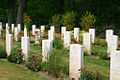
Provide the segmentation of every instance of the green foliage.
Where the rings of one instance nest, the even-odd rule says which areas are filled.
[[[18,50],[14,53],[12,53],[8,56],[7,60],[8,58],[8,61],[13,63],[20,64],[24,62],[23,58],[24,54],[23,56],[22,51],[21,49],[16,49]]]
[[[55,31],[60,32],[61,20],[61,19],[59,14],[57,15],[52,16],[52,20],[51,25],[55,26],[56,31],[55,29]]]
[[[79,80],[104,80],[100,75],[98,72],[95,74],[84,69],[82,69],[81,72],[81,78],[80,76]]]
[[[30,56],[29,57],[26,63],[26,67],[33,71],[37,72],[41,70],[41,68],[42,56],[32,55]]]
[[[96,19],[94,15],[87,11],[86,12],[83,16],[82,14],[82,16],[80,20],[81,20],[80,25],[82,26],[84,30],[88,30],[89,28],[93,27],[94,23],[95,23]]]
[[[64,48],[63,41],[61,40],[54,40],[53,43],[53,48],[58,49],[63,49]]]
[[[71,12],[67,12],[63,15],[62,16],[62,24],[68,28],[69,30],[74,28],[75,24],[75,19],[76,21],[75,16],[76,18],[76,13],[72,11]]]
[[[60,76],[64,77],[62,76],[68,75],[69,68],[68,64],[64,63],[63,59],[64,60],[65,59],[61,56],[64,54],[66,54],[64,51],[60,50],[53,49],[51,55],[49,56],[48,63],[48,73],[53,75],[57,77],[62,77]]]
[[[105,42],[101,42],[98,38],[93,45],[104,47],[107,47],[107,43]]]
[[[2,49],[0,49],[0,58],[6,58],[7,56],[6,50]]]

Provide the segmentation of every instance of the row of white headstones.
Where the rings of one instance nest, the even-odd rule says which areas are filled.
[[[71,44],[71,33],[70,31],[66,31],[66,27],[61,27],[61,37],[64,41],[64,47],[66,48],[70,47],[70,55],[69,62],[69,74],[70,78],[73,78],[77,80],[80,75],[80,71],[78,70],[83,68],[83,67],[84,47],[87,50],[89,55],[91,55],[91,47],[93,42],[94,44],[95,40],[95,29],[89,29],[89,33],[84,33],[83,36],[83,45],[77,44]],[[117,35],[113,35],[113,30],[106,30],[106,41],[108,45],[108,49],[109,57],[111,53],[111,65],[110,72],[111,74],[110,79],[113,80],[120,80],[120,51],[117,51],[119,38],[118,37]],[[42,40],[42,49],[43,61],[47,61],[47,58],[48,56],[51,52],[53,45],[53,40],[55,40],[55,27],[53,26],[51,26],[49,31],[48,32],[48,40]],[[27,30],[25,26],[24,31],[24,37],[21,38],[21,47],[22,51],[25,56],[25,59],[27,59],[29,54],[30,46],[30,39],[31,38],[27,37]],[[7,55],[11,55],[10,54],[12,48],[13,40],[12,34],[9,34],[9,28],[7,23],[6,26],[6,49]],[[35,35],[35,43],[40,43],[38,42],[40,39],[40,33],[44,33],[43,32],[45,31],[45,25],[41,26],[41,32],[40,32],[40,29],[36,29],[36,25],[32,25],[32,34]],[[19,23],[17,28],[16,26],[15,29],[12,23],[12,33],[14,30],[15,37],[17,42],[17,38],[16,38],[19,32],[20,32],[21,26]],[[80,32],[79,28],[74,28],[74,37],[78,42],[79,40],[79,36]],[[2,29],[2,23],[0,23],[0,33]],[[37,31],[37,33],[34,32]]]

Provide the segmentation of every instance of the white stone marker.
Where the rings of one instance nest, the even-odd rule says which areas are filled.
[[[6,23],[6,34],[9,34],[9,32],[10,26],[9,28],[8,23]]]
[[[42,57],[43,55],[42,61],[47,61],[47,59],[49,56],[51,52],[53,45],[53,44],[52,40],[42,40]]]
[[[12,30],[12,34],[14,31],[14,24],[11,24]]]
[[[70,65],[69,70],[69,76],[71,80],[74,79],[74,80],[78,80],[79,76],[80,78],[81,73],[80,72],[82,71],[78,71],[83,68],[83,59],[84,55],[83,57],[84,53],[83,46],[78,44],[71,44],[70,47],[70,52],[69,65]]]
[[[18,41],[18,34],[19,32],[18,27],[15,27],[14,30],[14,35],[15,41]]]
[[[93,28],[89,29],[89,31],[90,35],[91,33],[92,39],[92,43],[96,42],[95,41],[95,30],[96,29]]]
[[[71,32],[67,31],[66,31],[64,35],[64,47],[67,48],[70,46],[71,40]]]
[[[113,30],[106,30],[106,42],[108,42],[110,36],[113,35]]]
[[[27,37],[27,29],[25,25],[24,30],[24,37]]]
[[[110,80],[120,80],[120,51],[113,51],[111,54],[110,67]]]
[[[32,35],[35,35],[36,25],[32,25]]]
[[[55,40],[55,32],[51,30],[49,30],[48,33],[48,40]]]
[[[41,32],[44,33],[45,29],[45,25],[41,25]]]
[[[61,39],[64,40],[64,35],[66,31],[66,27],[61,27]]]
[[[17,24],[17,26],[20,33],[21,30],[21,24]]]
[[[39,44],[40,36],[40,29],[36,29],[35,32],[35,43],[38,44]]]
[[[91,51],[92,43],[92,37],[90,33],[84,33],[83,36],[83,44],[89,55],[91,55]]]
[[[29,54],[30,48],[30,38],[29,37],[25,37],[21,39],[25,41],[22,41],[23,45],[22,43],[22,52],[24,55],[24,59],[27,59]]]
[[[108,46],[107,51],[109,56],[110,56],[112,51],[116,51],[118,49],[119,37],[116,35],[111,35],[113,36],[109,36],[109,38],[107,46]]]
[[[6,24],[6,28],[9,27],[7,22]]]
[[[80,30],[79,28],[74,28],[74,39],[78,41],[79,41],[79,37],[80,33],[79,34]]]
[[[51,25],[50,30],[55,32],[55,26],[52,26]]]
[[[0,34],[1,36],[2,26],[2,22],[0,22]]]
[[[12,34],[6,34],[6,48],[7,56],[9,56],[13,47],[13,38]]]

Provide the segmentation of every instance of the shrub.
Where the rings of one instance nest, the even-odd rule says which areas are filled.
[[[53,49],[51,55],[49,56],[48,63],[48,73],[53,75],[57,77],[62,77],[60,76],[68,75],[69,68],[69,64],[68,66],[69,63],[66,63],[63,58],[62,55],[66,53],[65,52],[61,50],[59,50]]]
[[[20,49],[16,49],[18,50],[14,53],[12,53],[8,56],[7,60],[8,58],[8,61],[13,63],[20,64],[24,62],[23,57],[22,50]]]
[[[53,17],[52,15],[52,20],[51,25],[53,25],[57,28],[55,28],[56,30],[55,31],[59,32],[60,30],[61,22],[60,15],[54,15]]]
[[[82,14],[82,16],[80,24],[85,30],[87,30],[92,27],[93,27],[94,23],[95,23],[96,19],[94,15],[87,11],[86,12],[83,16]]]
[[[6,50],[2,49],[0,49],[0,58],[6,58],[7,56]]]
[[[41,70],[41,68],[42,56],[32,55],[30,56],[29,57],[26,63],[26,67],[33,71],[37,72]]]
[[[73,29],[75,25],[75,22],[76,18],[75,20],[76,14],[76,13],[72,11],[71,12],[67,12],[63,15],[62,16],[62,24],[68,28],[68,30]]]

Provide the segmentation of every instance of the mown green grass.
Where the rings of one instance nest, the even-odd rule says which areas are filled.
[[[1,77],[2,75],[7,76],[9,77],[10,75],[14,75],[12,76],[8,79],[12,80],[20,78],[20,80],[22,79],[23,80],[27,80],[25,79],[30,80],[35,80],[35,79],[39,77],[41,78],[41,76],[37,75],[32,72],[27,71],[29,72],[26,71],[28,70],[24,70],[24,69],[17,66],[11,63],[7,63],[1,60],[0,63],[0,64],[4,63],[4,65],[0,65],[0,68],[3,73],[3,74],[0,73],[0,79]],[[105,80],[109,80],[110,64],[109,60],[105,60],[92,58],[89,56],[84,56],[84,64],[85,68],[91,72],[95,73],[96,75],[97,71],[100,75],[102,75]],[[101,47],[94,45],[92,47],[92,54],[97,55],[106,54],[107,52],[107,48],[105,47]],[[41,54],[42,52],[42,48],[40,46],[36,46],[32,45],[30,47],[30,53],[33,54]],[[63,62],[66,63],[67,67],[69,64],[69,54],[63,54],[61,57],[63,58]],[[13,46],[14,48],[20,46],[20,43],[16,42],[14,42]],[[8,65],[14,66],[13,68],[9,70],[6,69],[6,66],[8,69],[8,67],[12,68]],[[3,41],[0,41],[0,46],[3,46]],[[10,71],[11,70],[14,69],[12,73],[11,74]],[[6,73],[10,73],[9,75],[5,74]],[[38,76],[37,77],[34,79],[34,76]],[[23,72],[23,74],[25,73],[26,75],[22,75]],[[27,76],[29,75],[34,75],[32,76]],[[0,80],[4,80],[5,79],[1,79]],[[18,74],[18,75],[16,74],[17,72]],[[42,79],[46,80],[43,78],[42,78]],[[5,65],[5,70],[4,68]],[[6,80],[6,77],[4,77],[5,78]],[[39,80],[41,80],[40,78]],[[15,67],[17,68],[14,68]]]
[[[34,72],[26,70],[27,69],[22,68],[19,66],[15,64],[1,60],[0,61],[0,80],[49,80],[49,79],[39,75]]]

